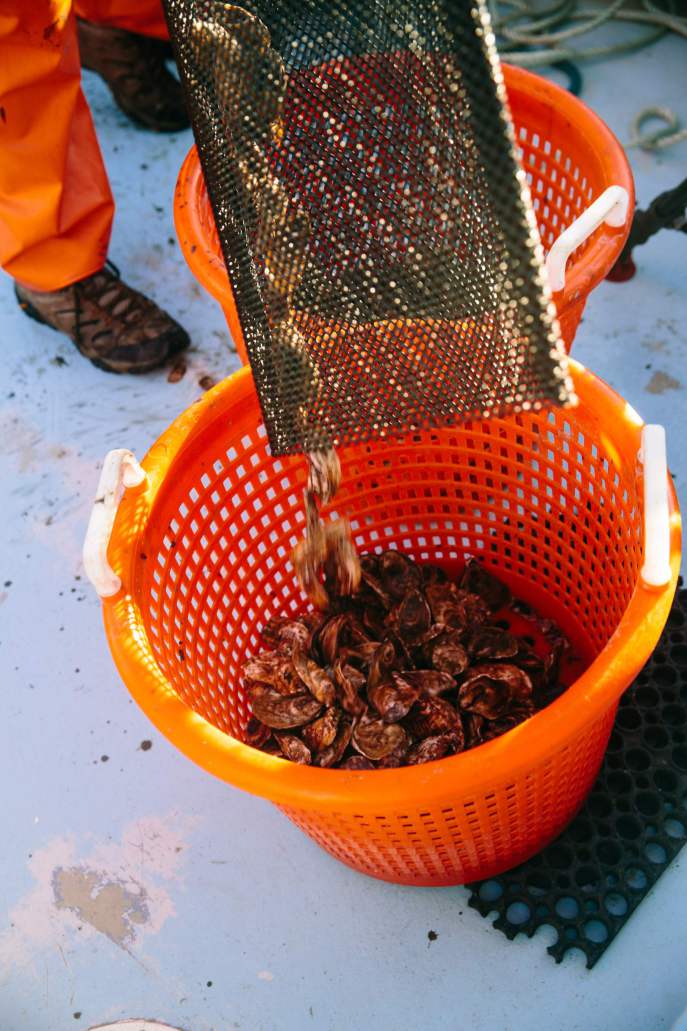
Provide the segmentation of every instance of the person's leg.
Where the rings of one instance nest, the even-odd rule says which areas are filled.
[[[98,271],[106,260],[114,205],[91,117],[80,84],[81,73],[74,17],[67,4],[62,4],[63,17],[56,16],[57,6],[48,0],[0,0],[0,265],[14,278],[32,289],[54,291]]]
[[[168,39],[168,32],[160,0],[73,0],[77,17],[96,24],[125,30],[142,35],[163,39]]]
[[[115,101],[128,117],[147,128],[156,131],[178,131],[189,126],[180,84],[165,65],[170,51],[161,40],[166,40],[168,36],[160,0],[74,0],[78,21],[79,42],[83,67],[98,73],[108,85]]]
[[[156,367],[189,343],[186,332],[155,304],[123,283],[115,272],[105,267],[114,205],[94,129],[80,83],[80,66],[75,20],[67,0],[58,5],[51,0],[0,0],[0,264],[14,279],[18,302],[28,315],[70,336],[82,353],[100,367],[117,372],[143,372]]]

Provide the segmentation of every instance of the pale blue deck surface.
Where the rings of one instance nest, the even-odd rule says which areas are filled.
[[[102,85],[89,77],[87,86],[119,206],[111,255],[134,284],[151,292],[186,324],[196,341],[189,372],[178,385],[169,385],[163,373],[139,380],[108,376],[92,368],[53,332],[28,322],[17,310],[7,278],[0,281],[1,389],[0,679],[4,698],[0,754],[4,804],[0,904],[6,929],[0,933],[0,1031],[65,1031],[126,1017],[152,1017],[191,1031],[354,1031],[371,1028],[381,1031],[647,1031],[670,1027],[687,1004],[687,855],[675,862],[592,973],[587,973],[578,953],[557,967],[544,950],[551,931],[511,943],[468,907],[465,889],[415,890],[379,883],[357,875],[323,853],[268,804],[233,790],[196,768],[156,733],[134,705],[114,670],[101,627],[99,603],[81,577],[80,547],[99,465],[107,449],[126,445],[142,455],[163,428],[199,394],[198,374],[224,375],[237,365],[220,311],[195,283],[174,242],[171,208],[173,184],[191,134],[161,139],[134,130],[114,111]],[[666,423],[671,463],[684,504],[687,461],[685,440],[687,329],[687,237],[665,232],[637,253],[640,274],[628,285],[603,284],[592,298],[573,353],[615,386],[648,420]],[[687,121],[685,40],[669,39],[638,55],[585,71],[584,97],[626,141],[632,117],[646,103],[670,105]],[[149,896],[147,913],[113,899],[137,933],[128,951],[54,903],[53,872],[80,864],[115,882],[141,883]],[[655,156],[632,151],[640,204],[686,175],[687,143]]]

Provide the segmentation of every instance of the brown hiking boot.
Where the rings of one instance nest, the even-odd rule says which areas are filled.
[[[190,123],[185,107],[181,85],[166,67],[165,61],[169,54],[169,46],[162,41],[123,30],[78,19],[78,36],[82,66],[99,74],[109,87],[116,103],[128,117],[146,128],[161,132],[174,132],[188,127]]]
[[[63,289],[50,292],[35,291],[16,283],[15,290],[21,308],[30,317],[68,335],[74,342],[80,352],[99,368],[116,373],[140,373],[152,370],[164,363],[167,358],[188,346],[190,338],[182,327],[150,300],[121,281],[117,269],[108,262],[108,267]]]

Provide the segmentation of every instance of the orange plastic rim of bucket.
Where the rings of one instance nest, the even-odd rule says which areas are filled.
[[[629,234],[634,208],[634,186],[631,170],[622,146],[606,124],[584,103],[563,88],[529,71],[504,64],[503,71],[515,128],[545,250],[549,249],[562,230],[611,184],[626,188],[630,199],[625,225],[614,228],[603,224],[568,261],[565,288],[554,296],[565,345],[570,348],[588,293],[603,280],[614,265]],[[182,251],[195,277],[222,306],[242,363],[248,361],[237,308],[221,250],[196,149],[193,145],[182,165],[175,190],[174,210],[175,224]]]
[[[118,596],[103,601],[104,619],[110,648],[122,677],[137,702],[162,733],[197,764],[226,781],[287,808],[345,814],[430,808],[519,781],[568,746],[573,738],[609,712],[652,652],[669,614],[679,572],[681,539],[679,511],[673,485],[669,482],[672,580],[664,589],[650,590],[638,582],[612,636],[581,677],[553,704],[504,736],[470,751],[426,765],[384,771],[354,772],[299,766],[254,750],[216,727],[181,700],[162,671],[143,624],[141,585],[155,557],[145,552],[145,535],[152,514],[167,492],[176,491],[174,468],[212,471],[206,456],[208,442],[229,425],[235,442],[261,421],[250,369],[244,368],[211,390],[173,423],[142,460],[148,481],[140,488],[128,491],[119,507],[108,555],[123,584]],[[633,469],[643,424],[626,402],[595,376],[574,361],[570,363],[581,408],[598,414],[601,437],[610,453]],[[281,459],[287,472],[303,464],[300,459]],[[181,565],[174,577],[184,584]]]

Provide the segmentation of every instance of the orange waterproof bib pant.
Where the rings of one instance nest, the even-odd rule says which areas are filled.
[[[114,207],[113,200],[92,120],[82,89],[75,17],[165,39],[166,27],[159,0],[53,0],[0,0],[0,265],[13,277],[33,290],[57,290],[98,270],[106,259]]]

